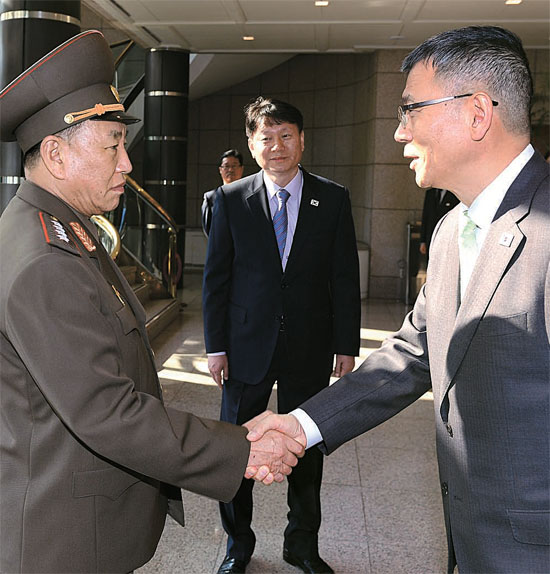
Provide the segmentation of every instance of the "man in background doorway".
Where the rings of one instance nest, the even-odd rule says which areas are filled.
[[[229,149],[221,155],[218,169],[224,185],[229,184],[242,178],[244,170],[243,157],[241,153],[236,149]],[[201,217],[203,230],[207,238],[210,230],[215,189],[204,193],[203,202],[201,208]]]

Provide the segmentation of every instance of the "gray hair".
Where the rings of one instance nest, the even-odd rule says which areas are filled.
[[[39,142],[26,152],[24,156],[24,166],[25,170],[32,170],[37,164],[40,157],[40,148],[42,142]],[[80,131],[87,125],[90,119],[68,127],[53,135],[55,135],[69,142]]]
[[[434,68],[434,77],[450,88],[456,91],[455,95],[483,90],[494,100],[498,102],[498,112],[506,129],[510,132],[523,135],[530,133],[530,121],[529,117],[533,88],[533,84],[528,61],[520,39],[513,33],[503,28],[492,26],[470,26],[441,33],[425,41],[411,52],[404,60],[401,67],[402,72],[409,73],[416,64],[421,62]]]

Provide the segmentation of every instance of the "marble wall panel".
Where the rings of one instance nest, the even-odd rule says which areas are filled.
[[[336,122],[337,92],[336,88],[330,88],[322,90],[317,90],[314,94],[314,125],[317,127],[327,127],[334,126]]]
[[[218,130],[229,129],[230,125],[231,101],[231,97],[213,95],[201,99],[199,111],[200,116],[201,130],[205,130],[213,129]]]
[[[299,55],[289,60],[289,91],[293,92],[300,90],[314,90],[316,81],[315,76],[315,60],[313,55]]]
[[[333,128],[333,137],[335,140],[335,144],[334,165],[351,165],[353,156],[353,126],[342,126],[340,127]]]

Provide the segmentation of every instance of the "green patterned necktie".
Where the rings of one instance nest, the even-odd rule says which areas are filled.
[[[461,243],[464,248],[469,249],[475,248],[477,253],[476,233],[475,232],[477,226],[474,222],[470,217],[467,209],[463,213],[467,221],[466,225],[465,225],[461,234]]]
[[[466,221],[459,238],[460,273],[460,281],[461,301],[464,297],[464,295],[478,255],[478,250],[476,238],[476,230],[478,227],[469,215],[467,208],[462,213]]]

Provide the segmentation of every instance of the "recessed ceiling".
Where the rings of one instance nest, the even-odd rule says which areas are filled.
[[[444,30],[473,24],[502,26],[516,32],[521,38],[526,48],[548,48],[550,44],[550,3],[546,0],[524,0],[520,5],[506,5],[505,0],[331,0],[327,7],[316,7],[314,0],[82,0],[85,4],[100,14],[115,27],[121,28],[144,47],[154,47],[161,44],[180,47],[195,53],[330,53],[361,52],[384,48],[412,48],[427,38]],[[255,36],[253,41],[244,41],[242,36]]]

